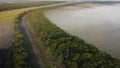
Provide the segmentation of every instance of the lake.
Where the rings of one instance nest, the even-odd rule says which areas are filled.
[[[48,11],[45,12],[46,17],[48,17],[48,19],[59,27],[61,28],[68,33],[72,35],[74,35],[80,37],[80,38],[85,40],[88,43],[93,44],[98,48],[101,50],[103,50],[110,54],[112,56],[116,58],[119,58],[120,60],[120,5],[110,5],[112,6],[108,5],[110,6],[98,6],[90,8],[83,8],[76,6],[72,6],[56,9]]]

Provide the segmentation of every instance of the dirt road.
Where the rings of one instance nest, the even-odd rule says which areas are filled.
[[[13,32],[12,29],[13,29],[13,25],[14,23],[13,23],[13,19],[19,14],[25,11],[32,10],[32,9],[37,9],[37,8],[44,8],[49,6],[49,7],[56,6],[56,5],[63,5],[68,3],[51,4],[51,5],[38,6],[38,7],[23,8],[24,9],[10,10],[10,11],[0,12],[0,49],[6,48],[9,47],[12,44],[12,40],[13,40]],[[1,25],[1,23],[5,23]],[[7,22],[9,22],[8,24]],[[11,24],[10,22],[12,22]],[[12,20],[12,21],[11,20]]]
[[[30,41],[33,48],[33,50],[36,56],[38,63],[40,66],[40,68],[46,68],[44,63],[42,59],[39,51],[37,47],[36,41],[37,40],[33,38],[33,36],[36,37],[34,34],[33,30],[30,25],[27,19],[28,15],[25,15],[23,18],[21,23],[25,29],[26,34],[28,37],[29,41]]]
[[[35,45],[39,45],[41,48],[42,52],[46,52],[45,51],[44,47],[40,41],[38,41],[38,38],[33,29],[28,20],[29,19],[27,19],[29,14],[26,14],[22,19],[21,24],[22,26],[25,30],[25,32],[28,37],[29,41],[30,41],[33,48],[33,50],[35,54],[38,61],[38,63],[40,66],[40,68],[46,68],[45,63],[44,63],[40,53],[39,48]],[[59,4],[49,5],[50,6],[49,7],[53,7],[54,6],[68,4],[66,3],[61,3],[63,4]],[[50,65],[50,67],[54,68],[54,65],[51,63],[46,63]],[[46,6],[42,6],[38,8],[43,8],[48,7],[48,5]],[[44,53],[46,56],[48,59],[48,55],[47,57],[46,53]],[[60,65],[59,67],[61,67]]]

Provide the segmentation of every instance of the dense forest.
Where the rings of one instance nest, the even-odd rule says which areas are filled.
[[[60,1],[62,2],[56,1],[58,2],[54,1],[50,2],[52,1],[49,2],[47,1],[45,2],[30,2],[22,3],[24,2],[18,3],[1,3],[0,6],[0,12],[3,11],[10,10],[23,8],[32,7],[40,6],[53,4],[62,3],[64,2]]]
[[[75,36],[73,36],[67,33],[58,27],[54,24],[53,24],[45,17],[44,13],[40,10],[34,10],[34,12],[33,10],[29,16],[29,20],[31,24],[32,25],[35,32],[39,39],[38,40],[44,44],[45,48],[46,51],[48,55],[53,57],[55,58],[50,58],[54,60],[53,62],[58,62],[63,64],[62,67],[69,68],[120,68],[120,60],[113,58],[108,54],[104,51],[97,49],[94,45],[88,44],[83,40]]]

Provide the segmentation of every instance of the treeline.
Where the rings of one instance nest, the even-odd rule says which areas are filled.
[[[53,58],[50,57],[50,59],[54,60],[52,62],[60,63],[63,68],[65,67],[66,68],[120,68],[120,60],[113,58],[108,54],[104,51],[102,51],[96,48],[94,45],[88,44],[83,40],[75,36],[72,36],[61,29],[54,24],[49,21],[45,16],[43,12],[40,10],[35,10],[31,12],[29,16],[29,20],[31,24],[32,25],[35,32],[39,39],[38,40],[43,43],[47,54],[49,55],[47,56],[52,56]],[[58,66],[57,68],[59,68]]]
[[[120,1],[85,1],[85,2],[93,4],[107,4],[105,5],[109,4],[111,5],[114,4],[120,4]]]
[[[45,5],[55,4],[60,3],[64,3],[61,1],[54,1],[46,2],[48,1],[44,2],[28,2],[22,3],[24,2],[18,3],[1,3],[0,6],[0,12],[3,11],[11,10],[16,9],[25,8],[29,7],[33,7]]]

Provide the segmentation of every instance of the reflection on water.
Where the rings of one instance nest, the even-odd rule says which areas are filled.
[[[73,35],[75,35],[83,39],[88,43],[91,43],[97,46],[99,49],[104,50],[106,51],[114,57],[120,58],[120,52],[119,54],[120,50],[120,5],[114,5],[110,6],[103,6],[91,8],[83,8],[85,9],[76,7],[69,8],[71,7],[66,8],[66,7],[64,8],[53,10],[45,12],[45,14],[50,20],[51,21],[60,27],[67,32]]]

